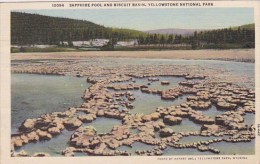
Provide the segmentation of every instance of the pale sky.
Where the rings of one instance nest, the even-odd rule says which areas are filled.
[[[70,9],[62,10],[19,10],[19,12],[34,13],[51,16],[59,17],[63,17],[83,20],[87,20],[108,27],[113,27],[133,29],[144,31],[147,30],[160,29],[171,28],[194,29],[211,29],[224,28],[232,26],[237,26],[245,24],[254,23],[254,12],[253,8],[177,8],[151,9],[153,8],[145,9],[138,8],[134,9],[132,8],[130,9],[80,9],[74,10]]]

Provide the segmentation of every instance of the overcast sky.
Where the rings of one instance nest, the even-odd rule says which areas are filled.
[[[86,20],[108,27],[114,27],[134,29],[143,31],[147,30],[158,29],[171,28],[194,29],[209,29],[224,28],[232,26],[235,26],[252,23],[254,22],[254,12],[253,8],[189,8],[155,9],[150,8],[148,9],[135,9],[131,8],[132,9],[96,9],[68,10],[20,10],[18,11],[29,13],[34,13],[51,16],[71,18],[77,19]]]

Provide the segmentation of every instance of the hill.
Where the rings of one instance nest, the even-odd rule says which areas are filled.
[[[253,30],[255,29],[255,24],[254,23],[250,24],[247,24],[239,26],[233,27],[230,28],[236,30],[240,28],[240,29]]]
[[[137,37],[141,35],[146,35],[143,32],[135,30],[126,29],[110,28],[99,25],[89,21],[83,20],[78,20],[66,18],[53,17],[40,15],[36,14],[32,14],[16,12],[11,12],[11,44],[23,45],[26,44],[57,44],[61,41],[68,41],[68,42],[80,40],[86,40],[100,38],[110,39],[111,38],[122,40],[132,39]]]

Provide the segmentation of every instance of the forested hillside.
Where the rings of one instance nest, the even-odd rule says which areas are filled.
[[[87,21],[83,20],[79,20],[64,18],[52,17],[26,13],[12,12],[11,15],[11,43],[20,45],[29,44],[57,44],[61,41],[69,41],[86,40],[98,38],[105,38],[109,39],[112,38],[116,38],[121,40],[130,39],[136,38],[141,35],[144,35],[145,33],[139,31],[126,29],[111,28],[107,28],[103,26]]]

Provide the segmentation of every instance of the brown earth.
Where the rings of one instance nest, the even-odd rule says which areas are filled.
[[[115,57],[138,58],[150,58],[173,59],[185,59],[190,60],[188,59],[201,60],[226,60],[246,62],[255,62],[255,49],[234,49],[230,50],[184,50],[162,51],[95,51],[73,52],[62,52],[40,53],[15,53],[11,54],[11,60],[19,60],[42,59],[83,59],[89,57]]]

